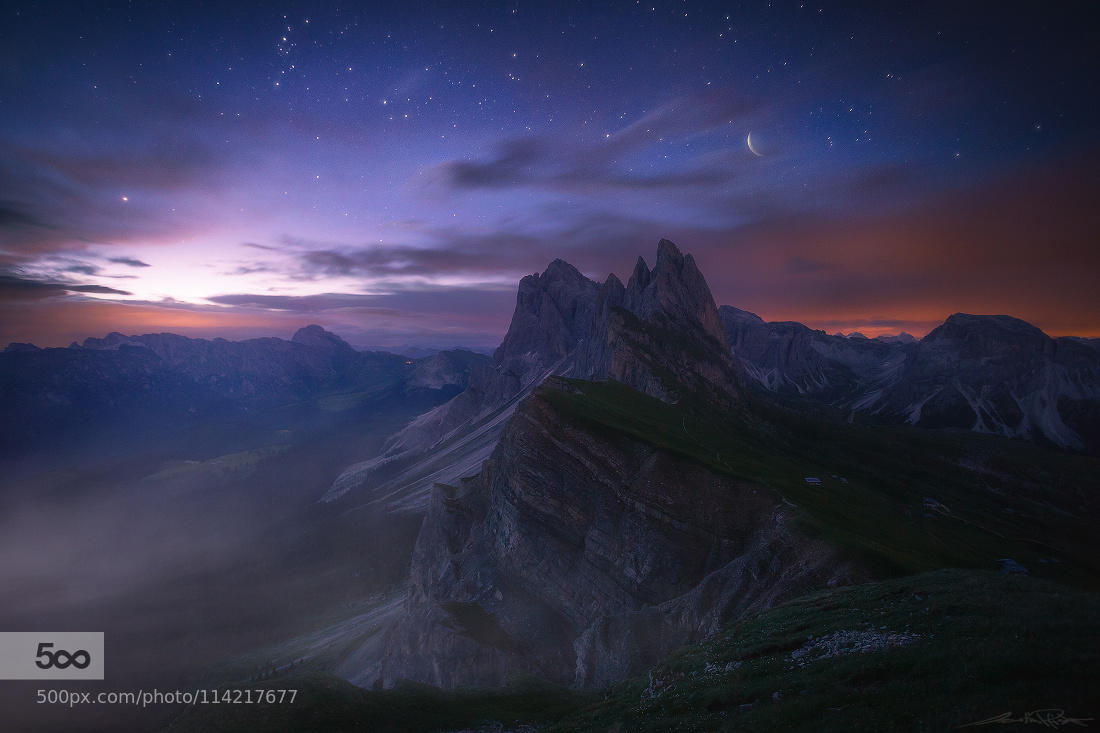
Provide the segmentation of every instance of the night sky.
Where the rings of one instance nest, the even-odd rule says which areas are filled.
[[[753,311],[770,320],[796,320],[830,331],[924,334],[952,312],[1006,313],[1030,320],[1050,333],[1100,336],[1097,53],[1085,4],[954,3],[902,11],[821,3],[576,3],[327,5],[283,3],[6,3],[0,15],[0,340],[54,346],[115,330],[133,334],[166,330],[203,337],[284,336],[307,323],[321,323],[360,347],[495,346],[508,325],[518,279],[561,257],[596,279],[628,276],[639,254],[652,261],[657,239],[667,236],[696,257],[718,301]]]

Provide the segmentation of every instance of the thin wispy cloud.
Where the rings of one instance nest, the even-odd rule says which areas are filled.
[[[146,268],[152,266],[147,263],[135,258],[129,257],[111,257],[107,260],[112,263],[124,265],[129,267],[140,268]]]

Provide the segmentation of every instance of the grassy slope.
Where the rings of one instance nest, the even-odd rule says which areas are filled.
[[[1000,558],[1013,558],[1037,575],[1061,579],[1095,589],[1100,586],[1100,559],[1093,529],[1100,516],[1096,476],[1100,475],[1100,459],[1048,450],[1017,441],[962,432],[950,433],[899,427],[844,425],[759,402],[744,416],[723,419],[702,405],[669,405],[613,382],[567,381],[568,389],[541,388],[539,394],[556,408],[609,435],[623,434],[696,460],[717,471],[762,484],[796,507],[796,517],[804,528],[842,546],[884,577],[948,567],[997,568]],[[822,479],[820,486],[805,483],[808,475]]]
[[[705,642],[686,648],[652,671],[656,695],[646,693],[650,679],[633,680],[613,687],[607,699],[563,719],[552,731],[756,731],[801,730],[828,731],[947,730],[1010,711],[1016,716],[1042,708],[1062,708],[1072,717],[1100,717],[1094,692],[1100,688],[1100,638],[1094,633],[1100,617],[1100,596],[1023,576],[960,570],[942,570],[906,578],[822,592],[798,599],[733,625]],[[789,658],[809,640],[842,631],[917,634],[909,643],[878,650],[815,659],[801,667]]]
[[[173,733],[232,731],[401,731],[405,732],[454,730],[487,722],[541,724],[550,732],[741,731],[809,730],[820,731],[947,730],[1009,711],[1016,715],[1043,708],[1062,708],[1072,717],[1096,716],[1095,691],[1100,688],[1100,638],[1094,633],[1100,618],[1100,595],[1028,577],[968,570],[942,570],[909,577],[820,592],[788,603],[735,624],[702,643],[686,647],[653,670],[651,677],[627,681],[594,696],[533,684],[497,690],[444,691],[412,684],[385,691],[363,691],[333,677],[313,674],[274,678],[252,687],[300,690],[295,705],[204,705],[187,710],[167,731]],[[827,637],[837,631],[914,635],[907,644],[820,659],[812,652],[802,667],[789,658],[812,638]]]
[[[1094,714],[1090,694],[1100,688],[1099,595],[1034,578],[977,570],[996,568],[998,559],[1010,556],[1038,574],[1094,590],[1100,573],[1090,521],[1098,517],[1093,489],[1100,461],[988,436],[835,424],[762,402],[737,419],[718,419],[700,404],[668,405],[618,384],[567,381],[564,389],[543,386],[538,393],[553,406],[611,437],[625,435],[701,462],[715,470],[765,485],[789,503],[802,526],[841,545],[888,580],[810,595],[738,623],[704,643],[686,648],[654,671],[660,696],[642,699],[652,679],[630,680],[594,697],[546,687],[444,692],[421,686],[367,692],[324,674],[295,675],[266,681],[258,686],[301,688],[296,706],[203,706],[186,712],[169,730],[433,731],[458,729],[485,721],[549,723],[558,731],[773,730],[939,730],[999,714],[1055,706],[1081,718]],[[842,631],[880,630],[919,635],[908,645],[813,662],[800,669],[786,658],[809,638]],[[821,486],[805,484],[804,476],[820,476]],[[725,673],[728,662],[742,663]]]

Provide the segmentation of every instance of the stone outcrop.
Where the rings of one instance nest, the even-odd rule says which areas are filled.
[[[712,472],[697,464],[620,435],[606,435],[558,410],[545,397],[547,390],[570,391],[569,383],[552,380],[521,404],[481,474],[456,486],[437,485],[415,549],[404,617],[388,632],[382,682],[408,678],[446,687],[473,684],[502,684],[516,674],[534,674],[565,685],[600,686],[636,673],[680,645],[704,636],[727,622],[813,588],[850,580],[859,574],[824,543],[804,536],[787,522],[786,510],[767,489]]]
[[[508,331],[488,366],[471,372],[467,389],[452,400],[417,419],[390,439],[379,456],[346,469],[323,499],[363,504],[383,501],[392,511],[425,511],[433,482],[452,483],[473,473],[489,455],[508,419],[520,401],[549,376],[567,376],[585,379],[615,379],[665,401],[676,402],[684,388],[707,395],[719,405],[731,406],[742,388],[710,290],[691,256],[682,254],[672,242],[661,239],[652,271],[640,257],[627,287],[612,275],[600,286],[560,259],[551,263],[543,274],[524,277],[519,284],[515,311]]]

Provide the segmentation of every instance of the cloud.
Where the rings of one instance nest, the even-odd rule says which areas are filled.
[[[101,268],[99,266],[85,263],[79,263],[67,266],[62,270],[65,272],[69,272],[82,274],[90,276],[96,276],[99,272]]]
[[[31,301],[68,295],[74,293],[106,294],[115,295],[132,295],[128,292],[104,286],[90,284],[68,283],[40,280],[21,276],[17,274],[0,272],[0,301]]]
[[[522,138],[506,141],[500,144],[496,156],[485,162],[471,161],[454,161],[444,166],[450,183],[456,187],[475,188],[517,185],[521,183],[532,182],[537,177],[533,166],[546,164],[548,151],[542,142],[533,138]]]
[[[146,268],[151,266],[147,263],[132,257],[110,257],[107,261],[114,263],[136,268]]]
[[[238,276],[259,273],[279,272],[279,270],[271,265],[266,263],[249,263],[247,264],[242,264],[230,270],[225,271],[221,274]]]
[[[44,223],[32,215],[24,208],[19,205],[9,201],[0,201],[0,228],[10,228],[43,227]]]
[[[756,111],[756,106],[741,96],[723,90],[687,96],[668,103],[597,142],[579,145],[571,140],[566,143],[558,139],[529,137],[512,139],[501,143],[493,156],[485,160],[452,160],[439,167],[447,185],[457,189],[468,189],[537,186],[559,189],[643,190],[668,188],[677,189],[713,186],[732,180],[741,174],[736,165],[738,159],[749,160],[740,143],[725,154],[700,155],[684,164],[653,173],[634,172],[628,163],[633,155],[677,141],[681,143],[702,137],[744,120]]]
[[[630,268],[639,253],[648,252],[658,241],[664,228],[654,221],[607,212],[561,211],[551,205],[538,213],[537,220],[544,223],[542,229],[525,229],[519,221],[514,226],[472,231],[456,227],[439,227],[418,232],[427,242],[418,246],[395,244],[344,244],[283,237],[284,251],[293,257],[282,271],[290,278],[300,280],[323,280],[333,278],[358,278],[369,291],[395,289],[404,291],[434,287],[441,282],[464,282],[476,288],[478,283],[495,283],[495,289],[514,288],[521,276],[542,271],[553,258],[564,257],[583,271],[599,279],[620,268]],[[546,229],[547,220],[556,225]]]
[[[331,310],[339,310],[353,308],[362,313],[398,317],[404,315],[396,310],[375,306],[377,296],[358,294],[334,293],[319,294],[302,296],[259,294],[231,294],[212,296],[206,300],[217,304],[270,310],[289,311],[300,313],[316,313]]]
[[[219,157],[212,148],[195,137],[174,132],[166,135],[151,135],[144,139],[128,139],[126,144],[115,144],[97,149],[89,146],[65,145],[35,146],[8,144],[9,153],[29,168],[49,173],[70,183],[90,188],[128,188],[135,190],[175,191],[206,179],[212,171],[220,167]]]
[[[6,251],[8,261],[32,259],[45,253],[85,248],[92,243],[144,242],[195,228],[181,227],[180,218],[172,213],[179,204],[165,205],[165,197],[172,196],[174,201],[182,201],[180,193],[212,188],[232,163],[229,157],[214,154],[213,149],[194,135],[149,133],[146,137],[131,135],[125,141],[106,131],[99,138],[58,136],[31,144],[0,138],[0,189],[7,195],[0,203],[0,247]],[[122,257],[116,263],[136,267],[137,258]]]
[[[207,300],[216,304],[256,309],[314,314],[329,311],[353,311],[358,314],[391,318],[408,318],[429,317],[438,320],[442,312],[454,318],[497,316],[510,308],[514,299],[514,287],[502,288],[483,285],[457,286],[452,287],[402,283],[385,283],[391,290],[379,293],[326,293],[310,295],[275,295],[263,293],[241,293],[210,296]]]
[[[501,143],[495,156],[486,161],[450,161],[442,166],[445,181],[454,188],[467,189],[537,186],[563,190],[576,189],[631,190],[691,188],[717,185],[734,179],[737,175],[737,169],[712,156],[684,169],[651,174],[643,174],[621,170],[616,159],[611,156],[611,150],[601,150],[596,146],[582,150],[579,154],[572,150],[556,149],[546,140],[519,138]],[[613,150],[635,152],[616,145]]]
[[[1100,268],[1100,251],[1092,244],[1099,221],[1095,204],[1100,188],[1093,171],[1100,162],[1100,150],[1082,150],[1067,158],[1017,169],[970,188],[947,189],[900,207],[867,210],[863,215],[810,213],[795,217],[769,217],[737,228],[690,231],[683,236],[683,247],[693,252],[718,301],[754,311],[771,320],[796,320],[821,328],[850,330],[854,326],[900,327],[917,334],[954,312],[1011,313],[1056,334],[1095,334],[1100,328],[1095,316],[1094,275]]]
[[[126,296],[133,295],[130,292],[99,285],[63,285],[65,289],[73,292],[88,293],[107,294],[122,295]]]
[[[300,253],[297,260],[307,278],[359,275],[368,275],[372,277],[415,276],[433,276],[497,272],[512,269],[510,264],[516,258],[505,250],[495,254],[483,246],[473,251],[454,246],[456,242],[452,241],[424,248],[396,245],[380,245],[355,248],[311,250]]]

